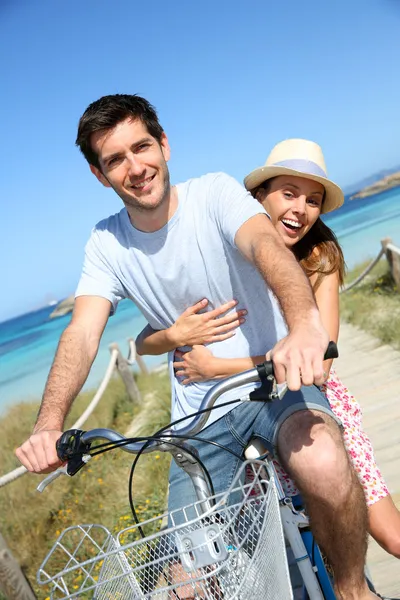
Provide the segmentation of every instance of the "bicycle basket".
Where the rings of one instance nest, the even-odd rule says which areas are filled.
[[[278,498],[274,482],[265,478],[265,465],[258,461],[247,461],[242,466],[229,490],[215,496],[215,506],[204,514],[199,502],[162,516],[168,520],[168,528],[138,540],[137,526],[127,528],[119,533],[116,539],[102,526],[82,526],[65,530],[38,572],[38,583],[52,585],[51,599],[70,598],[105,600],[171,600],[234,600],[290,600],[292,595],[279,509]],[[252,482],[244,484],[244,472],[248,464],[253,472]],[[56,552],[64,555],[64,563],[57,554],[56,569],[49,567],[56,557]],[[142,527],[153,525],[155,521],[160,522],[159,517],[145,522]],[[66,534],[77,537],[75,541],[66,538]]]

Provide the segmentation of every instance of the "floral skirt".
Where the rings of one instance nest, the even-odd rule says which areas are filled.
[[[333,412],[341,421],[343,425],[343,435],[346,448],[352,463],[363,487],[368,507],[390,494],[381,473],[376,463],[371,442],[362,427],[362,414],[361,407],[338,377],[335,371],[331,369],[328,380],[321,389],[326,394]],[[274,465],[285,493],[289,496],[293,496],[299,493],[294,483],[278,461],[274,459]]]

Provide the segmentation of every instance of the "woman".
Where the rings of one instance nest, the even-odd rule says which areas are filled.
[[[323,155],[319,145],[307,140],[285,140],[274,147],[264,166],[254,170],[244,180],[245,186],[264,207],[287,247],[291,249],[310,280],[324,325],[332,340],[337,341],[339,329],[339,286],[343,283],[344,269],[343,254],[334,234],[320,219],[320,215],[340,207],[343,202],[343,194],[339,187],[327,178]],[[363,486],[369,510],[369,532],[387,552],[400,559],[400,517],[374,459],[372,444],[362,428],[360,406],[339,379],[332,367],[332,361],[325,361],[326,382],[323,387],[333,411],[343,422],[345,445]],[[197,381],[222,378],[247,369],[264,360],[264,356],[230,359],[216,358],[204,345],[234,335],[233,329],[241,325],[245,319],[246,311],[224,314],[236,305],[233,301],[205,314],[197,314],[208,305],[204,300],[187,309],[170,329],[171,336],[178,341],[176,346],[192,346],[192,350],[184,353],[176,350],[175,375],[182,378],[182,383],[187,384]],[[157,345],[157,334],[148,327],[138,336],[137,347],[139,354],[163,353],[164,349]],[[287,494],[294,495],[298,493],[293,483],[277,461],[277,471]]]

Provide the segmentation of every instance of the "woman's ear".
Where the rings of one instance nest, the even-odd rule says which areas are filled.
[[[253,193],[254,196],[259,203],[262,203],[264,199],[265,194],[265,190],[261,187],[260,187],[256,190],[255,194]]]

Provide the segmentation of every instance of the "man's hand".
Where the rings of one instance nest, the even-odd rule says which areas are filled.
[[[297,325],[288,336],[279,341],[271,351],[267,353],[266,358],[273,361],[275,374],[277,383],[286,382],[290,390],[295,391],[300,389],[301,385],[322,385],[325,380],[323,364],[323,358],[329,343],[329,336],[323,327],[319,317],[307,323]]]
[[[56,447],[56,443],[63,433],[57,430],[42,430],[32,434],[28,440],[23,443],[20,447],[16,449],[16,455],[22,464],[28,471],[40,474],[44,474],[54,471],[63,464],[57,456]]]

